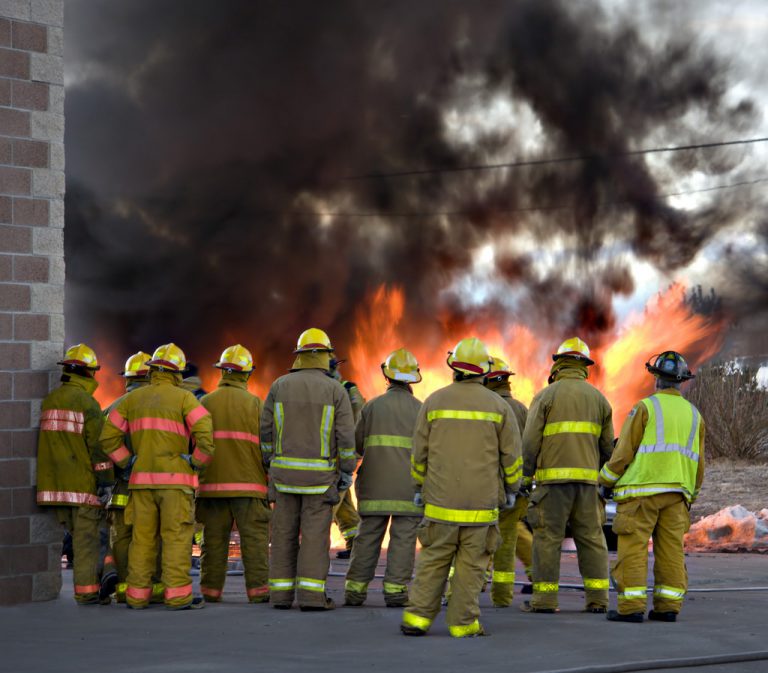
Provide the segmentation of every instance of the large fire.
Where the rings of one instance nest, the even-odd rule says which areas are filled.
[[[446,363],[447,352],[463,337],[475,336],[484,341],[492,354],[505,358],[516,375],[511,380],[512,394],[528,406],[537,391],[545,387],[552,362],[551,354],[563,340],[575,334],[535,334],[524,325],[484,322],[453,329],[441,323],[442,335],[437,338],[429,334],[408,333],[403,290],[397,287],[379,286],[356,316],[356,337],[350,351],[349,378],[357,383],[362,393],[368,398],[384,392],[386,385],[379,367],[388,353],[400,347],[412,350],[420,363],[423,381],[413,389],[421,400],[451,381],[451,372]],[[694,368],[716,354],[722,345],[723,323],[695,313],[684,303],[685,287],[675,283],[667,290],[651,299],[643,311],[632,315],[613,332],[601,335],[600,344],[591,349],[597,365],[590,370],[590,382],[604,393],[613,406],[615,430],[617,434],[631,407],[653,390],[653,379],[645,370],[644,363],[653,355],[665,350],[676,350],[683,353]]]

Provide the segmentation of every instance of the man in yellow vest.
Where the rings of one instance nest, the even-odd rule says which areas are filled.
[[[455,567],[452,592],[448,602],[446,620],[452,637],[471,637],[484,635],[479,619],[479,600],[490,558],[499,541],[498,523],[501,481],[505,493],[504,506],[513,509],[521,477],[520,432],[510,406],[483,385],[483,379],[490,369],[490,357],[485,345],[475,337],[461,340],[449,355],[447,363],[454,371],[454,382],[429,396],[420,410],[413,439],[412,476],[417,489],[414,504],[424,504],[424,520],[417,535],[422,546],[408,604],[403,613],[401,631],[407,636],[424,636],[440,610],[441,598],[452,562]]]
[[[665,351],[646,364],[646,368],[656,379],[656,393],[635,405],[624,424],[613,455],[600,471],[600,484],[605,489],[612,489],[617,508],[613,529],[618,539],[618,558],[611,572],[618,589],[618,611],[610,610],[607,617],[611,621],[643,623],[647,599],[646,593],[648,540],[653,539],[654,563],[653,608],[647,616],[652,620],[675,623],[687,588],[687,573],[684,560],[683,537],[690,525],[689,508],[699,493],[704,478],[704,422],[695,406],[683,398],[680,391],[682,382],[694,378],[683,356],[674,351]]]
[[[68,349],[59,364],[63,366],[62,385],[43,399],[37,457],[37,505],[53,508],[57,519],[73,538],[74,562],[73,572],[75,601],[80,605],[98,604],[101,586],[99,578],[100,550],[99,528],[102,514],[102,506],[109,497],[113,476],[112,464],[103,452],[99,438],[103,423],[101,410],[93,395],[98,385],[93,376],[100,367],[95,352],[85,344],[78,344]]]
[[[339,492],[351,487],[353,473],[357,465],[354,446],[354,424],[349,396],[341,384],[328,376],[330,355],[334,351],[328,335],[319,329],[311,328],[300,334],[295,352],[296,357],[290,372],[273,382],[264,405],[260,431],[262,455],[268,467],[275,497],[269,579],[270,599],[275,609],[290,609],[296,596],[301,611],[332,610],[336,605],[325,593],[329,562],[330,532],[333,505],[339,502]]]
[[[408,589],[414,565],[417,526],[421,520],[423,509],[414,505],[410,471],[412,437],[421,404],[413,395],[412,386],[422,380],[417,360],[410,351],[400,348],[389,355],[381,366],[387,385],[387,391],[364,405],[356,430],[356,450],[364,458],[357,474],[356,491],[362,520],[358,537],[354,547],[345,585],[345,605],[360,606],[365,602],[370,581],[374,578],[383,539],[389,527],[390,537],[383,586],[385,604],[389,607],[404,607],[408,600]]]
[[[578,563],[585,587],[586,612],[605,613],[608,605],[608,550],[602,529],[603,509],[597,490],[598,470],[609,459],[613,448],[612,410],[604,396],[587,382],[588,366],[593,365],[588,346],[578,337],[564,341],[553,356],[550,385],[535,396],[529,412],[523,437],[524,486],[530,485],[535,475],[536,488],[531,495],[527,518],[533,530],[533,597],[523,608],[527,612],[557,613],[561,548],[566,525],[570,524],[577,552]]]
[[[197,473],[211,462],[214,451],[211,416],[190,392],[181,388],[182,376],[187,361],[183,351],[172,342],[157,348],[150,361],[150,385],[127,393],[110,413],[102,433],[104,451],[118,467],[125,468],[133,462],[129,483],[130,497],[125,513],[125,524],[134,526],[130,548],[126,598],[128,608],[142,609],[147,607],[152,594],[152,579],[160,542],[162,542],[162,578],[166,608],[177,610],[204,607],[203,598],[193,597],[190,573],[192,540],[194,525],[194,491],[199,484]],[[190,438],[195,449],[190,455]],[[130,439],[131,451],[127,447],[125,439]]]
[[[253,357],[246,348],[239,344],[226,348],[215,366],[223,371],[217,389],[201,398],[201,404],[212,414],[213,436],[216,451],[212,461],[200,478],[196,509],[197,520],[204,525],[201,562],[201,591],[207,603],[221,601],[227,571],[230,535],[235,522],[239,533],[245,575],[246,593],[250,603],[263,603],[269,600],[268,573],[269,523],[271,511],[267,498],[267,480],[259,444],[259,436],[262,401],[247,390],[247,382],[253,370]]]

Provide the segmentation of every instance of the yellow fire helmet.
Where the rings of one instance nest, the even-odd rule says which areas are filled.
[[[125,363],[124,370],[119,374],[125,378],[136,378],[147,377],[149,374],[149,367],[147,363],[150,359],[150,355],[142,351],[139,351],[128,358]]]
[[[151,359],[146,363],[150,366],[171,371],[180,372],[186,368],[186,357],[183,351],[178,346],[173,343],[170,343],[159,346],[154,352]]]
[[[556,353],[552,355],[554,362],[563,357],[571,357],[582,360],[588,365],[593,365],[594,361],[590,357],[590,350],[586,343],[581,339],[577,337],[573,337],[564,341],[559,347]]]
[[[453,351],[449,351],[447,362],[448,366],[456,371],[470,375],[485,375],[490,371],[491,365],[491,359],[486,346],[482,341],[473,337],[463,339],[456,345]]]
[[[514,375],[506,361],[497,356],[492,356],[491,361],[490,370],[486,378],[499,378],[508,377]]]
[[[249,372],[253,371],[253,360],[251,352],[240,344],[236,344],[225,349],[222,353],[219,361],[213,366],[221,369],[242,372]]]
[[[66,351],[62,360],[56,363],[60,365],[77,366],[86,368],[94,371],[100,369],[96,354],[93,349],[83,343],[69,347]]]
[[[310,328],[302,333],[299,337],[294,353],[311,352],[334,352],[328,335],[323,330],[316,328]]]
[[[410,383],[417,383],[421,381],[422,377],[420,373],[418,362],[413,354],[405,348],[401,348],[394,351],[388,355],[384,363],[381,364],[382,371],[385,377],[393,381],[398,381]]]

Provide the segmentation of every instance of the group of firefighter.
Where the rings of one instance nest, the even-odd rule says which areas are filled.
[[[313,327],[300,335],[289,372],[273,382],[264,403],[246,389],[255,365],[250,352],[239,344],[225,349],[216,365],[222,372],[216,391],[197,398],[182,381],[187,364],[183,351],[173,343],[130,356],[123,372],[127,392],[103,412],[94,398],[97,355],[84,343],[69,348],[62,360],[62,384],[43,401],[37,475],[37,504],[51,507],[74,541],[74,599],[81,605],[110,603],[112,596],[136,610],[158,601],[173,610],[197,608],[222,599],[232,526],[239,532],[248,601],[280,609],[327,610],[335,608],[326,591],[332,522],[335,516],[352,552],[345,584],[345,606],[364,605],[386,533],[390,531],[382,593],[387,607],[403,607],[401,632],[412,637],[426,634],[445,601],[449,633],[457,638],[482,635],[478,597],[490,578],[492,605],[504,608],[512,604],[516,551],[526,567],[532,597],[520,609],[532,613],[557,613],[561,547],[568,526],[575,542],[587,613],[604,613],[612,621],[641,622],[645,619],[648,541],[654,540],[654,582],[649,619],[675,622],[688,586],[682,546],[691,504],[700,492],[704,468],[704,424],[696,408],[683,398],[679,388],[693,375],[681,354],[667,350],[645,364],[656,380],[655,393],[634,405],[615,443],[611,405],[587,380],[592,361],[588,347],[579,337],[566,340],[556,351],[547,386],[534,397],[529,411],[510,394],[510,367],[476,338],[462,339],[447,356],[454,382],[419,401],[412,393],[421,376],[415,356],[403,347],[391,353],[381,365],[387,392],[365,403],[355,385],[341,380],[336,353],[326,332]],[[609,610],[609,560],[603,529],[605,498],[618,503],[612,527],[618,538],[618,559],[610,570],[618,595],[617,610]],[[196,526],[202,527],[200,596],[194,596],[190,576],[191,546]],[[106,509],[110,542],[105,555],[99,540]],[[348,493],[355,481],[357,511]],[[417,538],[421,546],[413,582]]]

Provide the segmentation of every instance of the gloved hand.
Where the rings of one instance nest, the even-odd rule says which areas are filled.
[[[192,458],[191,454],[182,453],[184,454],[180,454],[180,456],[184,461],[188,463],[191,468],[195,471],[198,471],[199,468],[192,462]]]
[[[413,503],[416,507],[424,507],[424,503],[423,498],[421,491],[418,491],[414,494]]]
[[[516,494],[511,492],[506,492],[506,501],[504,507],[505,510],[510,510],[514,508],[516,501]]]
[[[531,485],[527,485],[523,484],[520,488],[518,492],[518,495],[525,498],[529,499],[531,495]]]
[[[353,474],[341,471],[339,477],[339,479],[337,487],[340,492],[348,490],[352,486],[353,482]]]
[[[120,472],[120,478],[124,481],[129,482],[133,466],[136,460],[136,456],[132,455],[129,460],[128,464]]]
[[[598,493],[600,497],[604,500],[608,500],[612,498],[613,489],[600,484],[598,487]]]
[[[110,500],[114,489],[114,485],[99,485],[97,488],[97,495],[102,506],[106,507]]]

